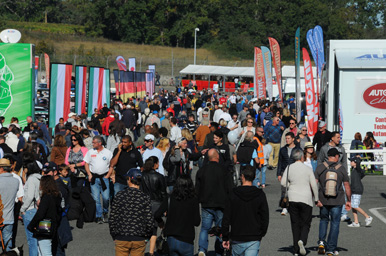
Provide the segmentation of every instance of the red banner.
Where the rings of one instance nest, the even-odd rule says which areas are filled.
[[[260,48],[256,47],[255,46],[254,60],[254,64],[255,70],[254,68],[255,75],[254,73],[255,79],[254,83],[255,87],[255,90],[256,96],[260,99],[266,98],[266,82],[264,70],[264,65],[262,52]]]
[[[47,88],[49,88],[50,84],[50,59],[48,54],[44,53],[45,59],[46,76]]]
[[[312,68],[310,58],[308,52],[305,48],[302,48],[303,56],[305,83],[306,106],[307,111],[308,125],[308,134],[310,137],[315,135],[318,125],[318,119],[316,113],[318,112],[317,108],[317,101],[315,95],[314,81],[312,72]]]
[[[268,37],[272,56],[273,65],[275,69],[277,84],[279,93],[280,101],[281,102],[283,102],[283,98],[281,84],[281,64],[280,51],[280,47],[278,43],[274,38]]]

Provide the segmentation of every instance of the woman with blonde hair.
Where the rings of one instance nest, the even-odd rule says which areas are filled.
[[[170,140],[168,138],[164,137],[162,138],[161,138],[157,147],[156,148],[160,149],[163,155],[164,158],[165,156],[168,151],[170,147]]]
[[[54,145],[52,149],[51,156],[51,161],[52,161],[59,166],[60,165],[65,163],[65,158],[67,150],[67,147],[65,139],[63,135],[59,134],[58,133],[55,137],[54,141]]]
[[[199,152],[197,151],[196,150],[196,143],[189,129],[187,128],[183,128],[181,132],[182,137],[186,138],[188,146],[188,147],[191,151],[192,152]]]

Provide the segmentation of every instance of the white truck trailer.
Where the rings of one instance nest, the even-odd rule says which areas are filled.
[[[384,144],[386,140],[386,40],[331,40],[327,42],[326,52],[327,54],[327,61],[322,73],[320,96],[320,115],[327,123],[327,129],[331,131],[339,131],[340,120],[339,117],[339,111],[341,111],[343,118],[341,125],[343,129],[342,143],[347,147],[354,138],[355,132],[360,132],[364,138],[366,132],[372,131],[377,142]]]

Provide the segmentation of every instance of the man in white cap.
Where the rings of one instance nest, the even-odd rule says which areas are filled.
[[[163,160],[164,158],[161,150],[157,148],[154,147],[154,142],[155,138],[154,135],[150,134],[147,134],[144,139],[144,143],[145,145],[141,148],[141,152],[143,160],[144,163],[149,157],[154,156],[156,156],[158,159],[160,164],[158,170],[155,170],[158,172],[163,175],[165,175],[163,165],[162,166]]]
[[[75,120],[76,116],[76,113],[71,112],[71,114],[70,112],[68,116],[69,118],[68,117],[67,122],[71,124],[71,126],[78,126],[79,128],[80,124],[79,122]]]
[[[223,113],[222,107],[223,107],[222,105],[218,105],[218,108],[215,110],[213,118],[213,121],[219,123],[220,117]],[[216,104],[215,107],[217,106]]]
[[[326,129],[327,124],[323,121],[320,121],[319,124],[319,130],[317,131],[313,140],[313,142],[314,148],[316,144],[317,145],[316,150],[318,156],[320,150],[326,143],[330,142],[331,136],[331,132]]]

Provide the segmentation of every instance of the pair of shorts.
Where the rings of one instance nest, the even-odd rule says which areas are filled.
[[[359,194],[352,194],[351,199],[351,207],[354,208],[358,208],[360,204],[361,199],[361,195]]]

